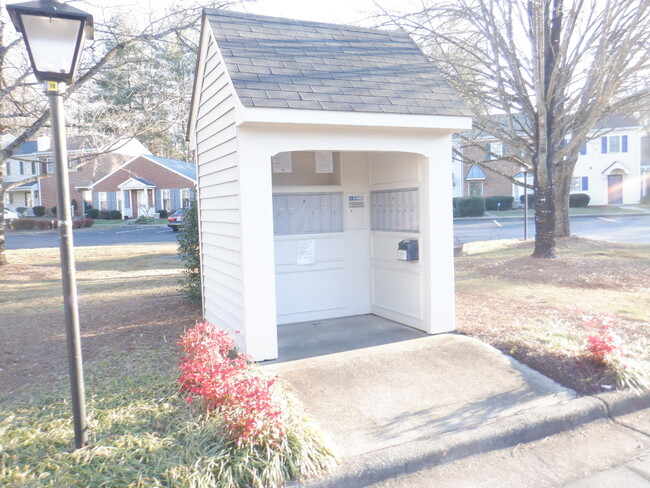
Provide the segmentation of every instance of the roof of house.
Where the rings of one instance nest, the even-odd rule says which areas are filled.
[[[22,144],[17,148],[13,154],[17,156],[20,155],[32,154],[37,152],[38,148],[37,141],[27,141]]]
[[[147,155],[146,157],[163,166],[170,170],[180,174],[185,177],[195,181],[197,180],[197,175],[196,164],[192,162],[171,159]]]
[[[238,96],[243,106],[362,112],[458,116],[470,116],[471,112],[434,66],[405,32],[380,30],[255,15],[218,9],[205,9],[205,14],[226,64]]]
[[[625,114],[615,113],[616,114],[611,114],[604,117],[597,122],[594,128],[595,130],[604,129],[617,129],[635,127],[640,127],[639,122],[634,118],[630,116]]]
[[[480,167],[476,165],[472,165],[466,177],[467,180],[472,180],[486,179],[486,176],[484,172]]]
[[[147,186],[156,187],[156,185],[150,181],[144,178],[136,177],[132,177],[134,178],[130,178],[130,180],[134,180]]]

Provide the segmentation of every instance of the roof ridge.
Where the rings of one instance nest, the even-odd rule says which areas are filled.
[[[401,29],[392,30],[368,27],[363,27],[329,22],[313,21],[276,16],[271,16],[231,10],[220,8],[211,8],[205,7],[203,12],[207,15],[224,15],[238,18],[271,21],[284,24],[299,25],[306,25],[316,27],[320,26],[330,28],[337,28],[345,30],[368,33],[396,34],[409,37],[407,33]]]

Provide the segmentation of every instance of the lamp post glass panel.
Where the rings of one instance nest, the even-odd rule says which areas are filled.
[[[75,438],[75,447],[79,448],[88,444],[88,437],[85,408],[85,399],[79,325],[78,303],[72,233],[72,220],[69,190],[67,151],[62,97],[66,86],[73,82],[85,39],[93,38],[93,21],[91,15],[73,7],[50,0],[41,0],[30,2],[6,5],[15,29],[22,34],[37,81],[43,82],[49,99],[52,127],[53,152],[57,187],[57,209],[62,275],[62,282],[67,345],[71,387]]]

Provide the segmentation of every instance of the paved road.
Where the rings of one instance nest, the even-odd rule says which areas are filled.
[[[595,239],[622,242],[650,244],[650,214],[638,216],[576,217],[571,218],[571,231],[573,235]],[[523,219],[496,219],[481,219],[455,220],[454,225],[454,236],[456,244],[478,241],[505,239],[524,239],[524,224]],[[529,221],[528,237],[533,240],[535,234],[534,222],[531,217]]]
[[[118,227],[78,229],[74,230],[73,238],[75,247],[107,245],[144,244],[176,242],[176,233],[166,226],[126,224]],[[13,232],[9,231],[6,236],[6,249],[18,249],[52,247],[59,247],[58,231],[29,231]]]
[[[571,223],[572,234],[579,236],[602,240],[650,244],[650,214],[641,216],[589,217],[573,217]],[[176,234],[166,227],[155,225],[150,226],[142,225],[127,224],[118,227],[79,229],[74,231],[74,246],[137,244],[176,242]],[[456,220],[454,224],[454,235],[456,244],[478,241],[524,238],[523,219],[480,219]],[[6,237],[7,249],[58,247],[58,233],[54,231],[45,231],[13,232],[9,231]],[[535,232],[533,219],[529,219],[529,238],[533,240]]]

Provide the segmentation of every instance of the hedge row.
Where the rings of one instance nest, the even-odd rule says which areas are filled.
[[[573,208],[584,207],[588,207],[590,200],[590,196],[587,194],[581,193],[569,194],[569,207]],[[535,194],[528,194],[528,208],[534,208]],[[520,195],[520,201],[523,205],[524,201],[524,195]]]
[[[91,208],[86,211],[87,216],[92,219],[117,220],[122,220],[122,213],[118,210],[112,210],[108,211],[106,210],[102,210]]]
[[[10,222],[10,226],[12,230],[31,230],[35,229],[42,230],[54,229],[58,228],[58,220],[39,220],[28,218],[21,218],[19,219],[12,219]],[[72,225],[73,229],[88,227],[90,227],[94,224],[94,220],[90,218],[84,218],[80,219],[76,219],[72,221]]]

